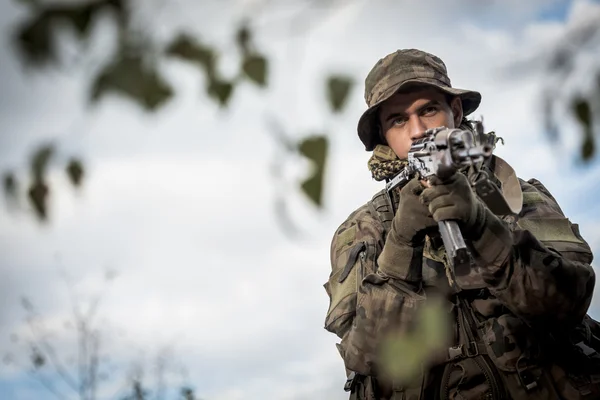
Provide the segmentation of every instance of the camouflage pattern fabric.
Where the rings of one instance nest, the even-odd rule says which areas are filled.
[[[455,322],[454,349],[465,349],[471,334],[476,356],[472,357],[459,352],[426,369],[426,386],[416,391],[432,394],[426,398],[499,399],[600,399],[600,377],[587,370],[580,372],[552,357],[558,350],[549,333],[568,331],[582,322],[589,307],[595,282],[591,250],[579,233],[578,226],[567,219],[553,197],[539,181],[533,180],[520,181],[523,193],[523,209],[518,216],[497,218],[478,240],[486,248],[507,250],[493,253],[501,255],[491,259],[475,253],[471,275],[453,281],[449,280],[439,240],[428,239],[423,259],[423,281],[421,285],[413,285],[386,276],[378,270],[377,260],[386,242],[386,228],[372,205],[366,204],[352,213],[336,232],[331,243],[331,273],[325,288],[331,300],[325,321],[325,328],[342,339],[338,349],[348,371],[354,371],[376,382],[380,390],[377,399],[403,398],[409,388],[398,386],[381,375],[378,365],[378,356],[383,338],[391,332],[395,334],[409,330],[420,308],[432,292],[445,293],[448,303],[448,310]],[[502,234],[499,225],[510,228],[509,235]]]
[[[378,144],[375,148],[371,157],[368,161],[368,168],[371,173],[374,180],[381,181],[392,178],[397,174],[407,165],[407,161],[399,159],[389,146]]]

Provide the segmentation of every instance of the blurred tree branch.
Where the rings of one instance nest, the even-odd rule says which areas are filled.
[[[186,31],[181,31],[166,44],[154,39],[149,27],[139,23],[137,14],[144,14],[134,7],[134,0],[93,0],[73,3],[28,1],[23,3],[30,9],[30,14],[16,29],[12,40],[18,56],[27,67],[43,71],[47,67],[60,64],[56,42],[59,38],[58,30],[65,25],[74,29],[79,41],[89,41],[91,33],[90,25],[102,15],[107,15],[114,20],[119,33],[115,37],[115,53],[100,62],[102,66],[90,86],[89,98],[94,105],[108,95],[114,94],[126,97],[148,112],[156,112],[164,106],[176,95],[175,90],[160,71],[159,62],[176,59],[196,66],[206,79],[205,94],[221,107],[227,107],[241,82],[247,81],[263,89],[267,89],[269,84],[270,59],[256,47],[251,20],[246,16],[232,29],[237,47],[225,50],[236,52],[241,56],[238,72],[232,79],[224,79],[218,67],[220,51],[213,45]],[[288,150],[309,160],[314,166],[308,177],[296,184],[299,191],[319,210],[323,207],[323,186],[325,166],[328,159],[328,138],[326,134],[320,135],[318,141],[310,145],[312,134],[308,135]],[[40,222],[48,219],[48,200],[51,190],[47,177],[48,164],[54,156],[54,148],[42,144],[31,160],[32,170],[36,171],[28,191],[28,200]],[[343,75],[332,75],[326,79],[325,92],[333,113],[341,113],[353,86],[353,78]],[[346,3],[333,0],[321,2],[310,0],[286,17],[292,25],[308,29],[313,19],[304,17],[312,11],[334,10]],[[66,164],[66,172],[70,182],[77,188],[82,184],[85,171],[83,162],[73,156]],[[19,183],[13,171],[9,171],[5,173],[4,188],[6,196],[14,199],[18,197]],[[283,198],[277,198],[275,206],[275,212],[286,209]],[[260,7],[273,7],[273,2],[265,2]]]
[[[541,70],[545,83],[542,90],[543,120],[546,134],[551,143],[557,143],[564,133],[565,120],[564,115],[570,116],[579,126],[581,134],[578,159],[588,164],[596,157],[596,144],[600,120],[600,59],[597,54],[600,47],[600,14],[596,13],[588,16],[586,20],[574,26],[569,26],[557,41],[548,48],[511,65],[508,72],[526,77],[532,72]]]
[[[74,395],[80,400],[97,400],[99,386],[106,383],[112,378],[109,373],[108,356],[101,357],[101,328],[95,320],[100,304],[108,286],[116,276],[109,270],[105,275],[105,290],[91,298],[86,311],[82,310],[83,304],[74,293],[74,284],[63,274],[72,307],[72,319],[65,322],[64,327],[66,331],[75,326],[76,355],[77,361],[75,367],[69,367],[69,356],[53,342],[50,331],[45,323],[44,318],[27,297],[21,298],[21,304],[26,314],[25,321],[29,331],[28,335],[12,333],[11,341],[16,344],[21,340],[25,346],[25,351],[29,353],[28,362],[24,363],[15,355],[19,350],[8,352],[3,357],[4,363],[15,366],[27,373],[57,398],[62,400],[71,399]],[[125,385],[114,396],[123,399],[137,399],[150,400],[152,393],[155,400],[165,400],[167,384],[165,377],[171,355],[166,349],[158,350],[155,360],[156,373],[153,391],[143,384],[143,373],[149,364],[139,365],[126,381]],[[182,399],[194,398],[194,390],[190,388],[189,382],[183,382],[180,386],[180,395]],[[133,395],[122,395],[128,389],[132,390]],[[69,338],[65,334],[62,339]]]

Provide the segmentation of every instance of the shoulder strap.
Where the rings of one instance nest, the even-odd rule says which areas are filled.
[[[377,216],[377,217],[383,225],[384,229],[384,234],[386,237],[391,228],[392,221],[394,217],[395,212],[391,197],[385,188],[380,191],[376,193],[373,197],[368,203],[369,208],[373,214]]]

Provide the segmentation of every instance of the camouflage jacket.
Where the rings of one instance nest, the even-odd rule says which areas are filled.
[[[419,397],[479,399],[484,398],[571,399],[600,398],[599,376],[578,378],[565,367],[554,362],[555,350],[551,357],[543,346],[552,329],[577,326],[586,316],[595,283],[595,273],[590,265],[593,257],[589,246],[579,233],[578,226],[567,219],[554,198],[539,181],[532,179],[528,181],[519,180],[523,195],[523,207],[519,215],[502,219],[512,230],[512,245],[490,242],[491,246],[507,246],[507,254],[503,262],[478,262],[468,280],[462,283],[459,290],[450,286],[438,247],[428,240],[423,259],[423,285],[416,288],[378,272],[377,260],[386,242],[386,227],[371,201],[354,211],[336,231],[331,244],[331,273],[325,287],[330,300],[324,327],[342,339],[338,347],[348,373],[354,372],[367,379],[356,397],[369,399],[412,398],[407,387],[399,387],[379,376],[377,357],[383,334],[394,327],[408,326],[425,300],[429,289],[441,287],[445,291],[455,330],[454,345],[449,348],[449,357],[437,365],[426,368],[421,386],[413,391]],[[459,329],[460,321],[470,317],[471,337]],[[465,305],[460,311],[455,305],[460,301]],[[469,352],[469,340],[473,346]]]

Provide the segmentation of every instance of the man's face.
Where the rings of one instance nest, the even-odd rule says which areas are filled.
[[[457,96],[448,104],[446,95],[432,87],[420,86],[398,92],[380,106],[379,115],[379,121],[387,143],[400,159],[406,159],[413,141],[423,136],[424,132],[428,129],[444,126],[450,128],[454,128],[459,125],[462,118],[462,103]]]

